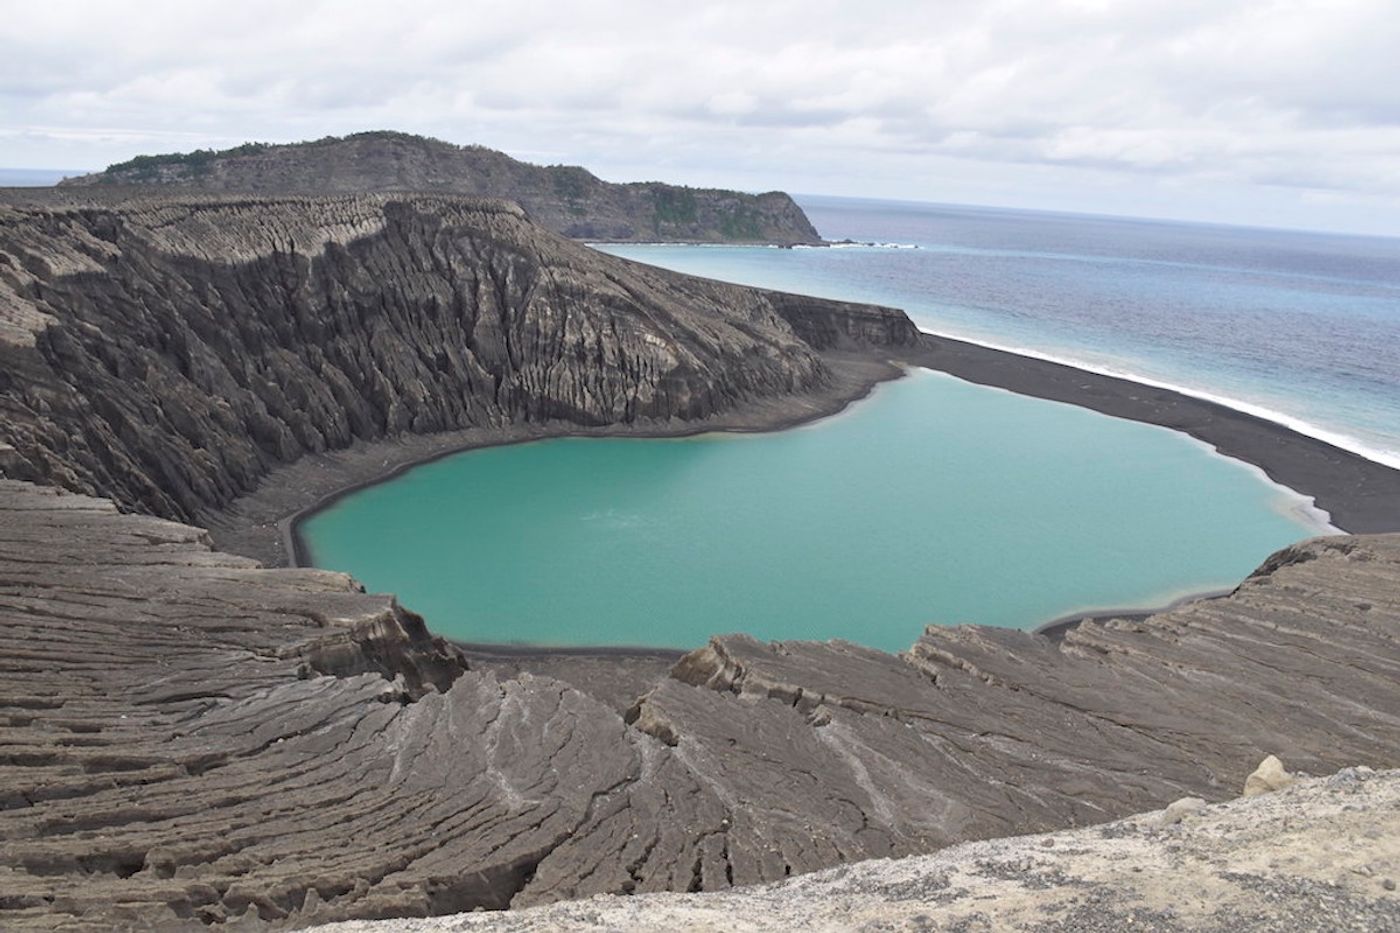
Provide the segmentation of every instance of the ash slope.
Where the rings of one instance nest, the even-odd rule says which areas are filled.
[[[288,145],[249,144],[225,151],[143,156],[61,184],[71,187],[102,185],[160,185],[208,191],[275,193],[358,193],[382,191],[442,192],[506,198],[520,204],[536,222],[567,236],[593,240],[758,243],[787,245],[823,243],[801,208],[785,192],[751,194],[719,189],[701,189],[650,182],[623,184],[605,182],[579,166],[535,166],[482,146],[458,146],[435,139],[394,132],[369,132]]]
[[[97,192],[94,197],[30,194],[0,206],[0,474],[112,498],[125,508],[186,520],[219,508],[254,488],[269,469],[306,455],[383,437],[552,421],[583,426],[700,421],[760,401],[821,391],[833,380],[820,352],[844,346],[913,346],[919,335],[898,311],[786,295],[701,280],[618,260],[544,231],[510,203],[453,196],[252,197],[203,195],[125,198]]]
[[[432,914],[538,904],[598,893],[719,890],[864,859],[922,853],[956,842],[1102,822],[1188,795],[1230,798],[1266,750],[1313,774],[1354,762],[1393,767],[1400,737],[1400,535],[1318,539],[1281,552],[1231,596],[1130,623],[1085,623],[1056,645],[1038,635],[978,628],[930,629],[901,657],[839,643],[762,645],[742,637],[721,638],[685,659],[625,716],[560,681],[524,674],[505,680],[472,668],[388,597],[361,594],[347,576],[317,570],[272,570],[210,549],[198,528],[116,511],[111,502],[0,480],[0,881],[0,925],[6,929],[185,928],[240,918],[257,925]]]
[[[468,914],[423,920],[359,921],[318,928],[319,933],[528,933],[623,930],[633,933],[787,933],[792,930],[1010,930],[1174,933],[1190,931],[1316,931],[1400,929],[1400,896],[1393,893],[1400,870],[1400,773],[1348,768],[1328,778],[1311,778],[1278,792],[1200,809],[1177,823],[1166,813],[1149,813],[1098,828],[964,844],[932,856],[870,861],[777,884],[734,892],[593,899],[517,912]]]

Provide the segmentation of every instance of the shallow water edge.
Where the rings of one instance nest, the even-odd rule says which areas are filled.
[[[1178,432],[1009,393],[920,368],[837,416],[788,431],[751,434],[708,433],[692,439],[559,439],[466,454],[425,467],[317,513],[301,529],[317,565],[347,570],[377,591],[393,592],[433,620],[443,634],[476,641],[547,644],[703,644],[718,626],[773,641],[840,638],[895,652],[927,624],[980,623],[1025,629],[1090,608],[1160,606],[1188,594],[1230,587],[1272,553],[1319,530],[1299,512],[1304,501]]]
[[[571,424],[534,424],[390,441],[294,464],[282,472],[300,472],[301,476],[275,476],[261,488],[210,523],[215,539],[224,547],[247,553],[246,543],[273,531],[282,547],[251,554],[272,563],[307,566],[305,547],[296,531],[300,521],[345,495],[399,474],[411,466],[473,448],[567,436],[683,437],[713,431],[781,430],[832,415],[902,371],[882,361],[849,353],[832,361],[841,378],[839,390],[823,399],[786,399],[779,405],[764,405],[711,422],[654,424],[581,430]],[[1146,392],[1139,384],[931,335],[911,359],[895,360],[902,365],[923,367],[1026,395],[1073,403],[1097,411],[1182,431],[1212,446],[1227,457],[1248,463],[1235,450],[1267,452],[1252,463],[1277,484],[1280,472],[1309,465],[1308,451],[1333,464],[1352,455],[1273,423],[1161,389]],[[1372,520],[1400,529],[1400,472],[1359,458],[1367,483],[1354,483],[1355,476],[1309,471],[1312,489],[1289,487],[1303,499],[1318,499],[1372,512]],[[1084,618],[1150,614],[1164,607],[1110,609],[1090,607],[1042,626],[1042,630],[1062,632]],[[1268,434],[1268,445],[1240,443],[1258,438],[1233,438],[1224,451],[1215,440],[1244,423],[1248,434]],[[1394,490],[1391,509],[1377,514],[1367,508],[1385,488]],[[1181,407],[1219,409],[1214,417],[1183,418]],[[548,646],[507,646],[514,653],[558,653]],[[1174,599],[1171,605],[1220,593],[1214,590]],[[1067,373],[1072,391],[1064,387]]]

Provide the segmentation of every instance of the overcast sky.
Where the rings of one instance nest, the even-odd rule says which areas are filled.
[[[0,0],[0,166],[85,170],[143,153],[230,146],[246,140],[288,141],[388,127],[487,145],[531,161],[581,163],[605,178],[1027,207],[1400,234],[1400,0],[1257,2],[1212,0],[885,2],[874,0],[578,2],[265,2]]]

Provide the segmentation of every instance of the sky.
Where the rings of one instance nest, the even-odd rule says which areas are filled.
[[[1016,207],[1400,235],[1400,0],[1257,2],[1250,0],[1079,0],[704,2],[610,0],[570,3],[405,0],[401,2],[0,1],[0,167],[90,170],[143,153],[226,147],[250,140],[286,142],[371,129],[395,129],[496,148],[532,162],[582,164],[608,180],[662,180],[685,184]]]

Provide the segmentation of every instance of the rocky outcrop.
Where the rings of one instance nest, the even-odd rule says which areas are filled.
[[[547,930],[724,933],[785,933],[792,930],[1029,930],[1119,933],[1123,931],[1314,931],[1400,929],[1400,898],[1394,893],[1400,873],[1400,773],[1347,769],[1328,778],[1315,778],[1279,797],[1192,808],[1188,817],[1161,828],[1160,814],[1146,814],[1093,829],[959,845],[933,856],[871,861],[781,883],[736,892],[610,897],[517,912],[462,915],[427,921],[350,922],[317,928],[320,933],[434,933],[447,930],[510,933]]]
[[[106,185],[157,185],[218,192],[295,193],[436,192],[505,198],[520,204],[535,221],[566,236],[591,240],[758,243],[785,245],[816,244],[823,242],[799,206],[785,193],[748,194],[730,190],[693,188],[653,182],[622,184],[605,182],[579,166],[536,166],[480,146],[458,146],[438,140],[394,132],[371,132],[288,145],[249,144],[226,150],[138,157],[102,172],[65,180],[67,187]]]
[[[843,350],[889,347],[911,352],[919,345],[921,337],[902,314],[897,316],[890,314],[889,309],[870,305],[816,298],[788,293],[766,291],[765,296],[775,310],[804,342],[819,350]]]
[[[1270,754],[1246,779],[1243,792],[1244,796],[1255,796],[1275,791],[1289,786],[1296,778],[1287,771],[1276,756]]]
[[[506,679],[463,661],[387,597],[363,595],[345,575],[312,570],[269,570],[209,549],[199,529],[115,510],[111,502],[0,480],[0,927],[8,929],[195,927],[237,918],[258,926],[521,906],[598,893],[723,890],[865,858],[919,853],[971,839],[1102,822],[1188,796],[1231,799],[1266,750],[1313,774],[1351,763],[1393,767],[1400,737],[1400,535],[1316,540],[1297,547],[1229,596],[1132,623],[1086,623],[1057,645],[1037,635],[983,628],[931,629],[902,657],[839,643],[766,645],[728,636],[685,658],[624,716],[567,683],[518,671]]]
[[[756,402],[821,390],[831,379],[819,350],[860,345],[913,346],[919,334],[904,315],[893,310],[784,295],[698,279],[619,260],[543,231],[509,203],[452,196],[214,197],[31,196],[31,201],[0,205],[0,475],[60,485],[168,518],[191,519],[247,493],[273,466],[377,437],[554,421],[583,426],[699,421]]]

